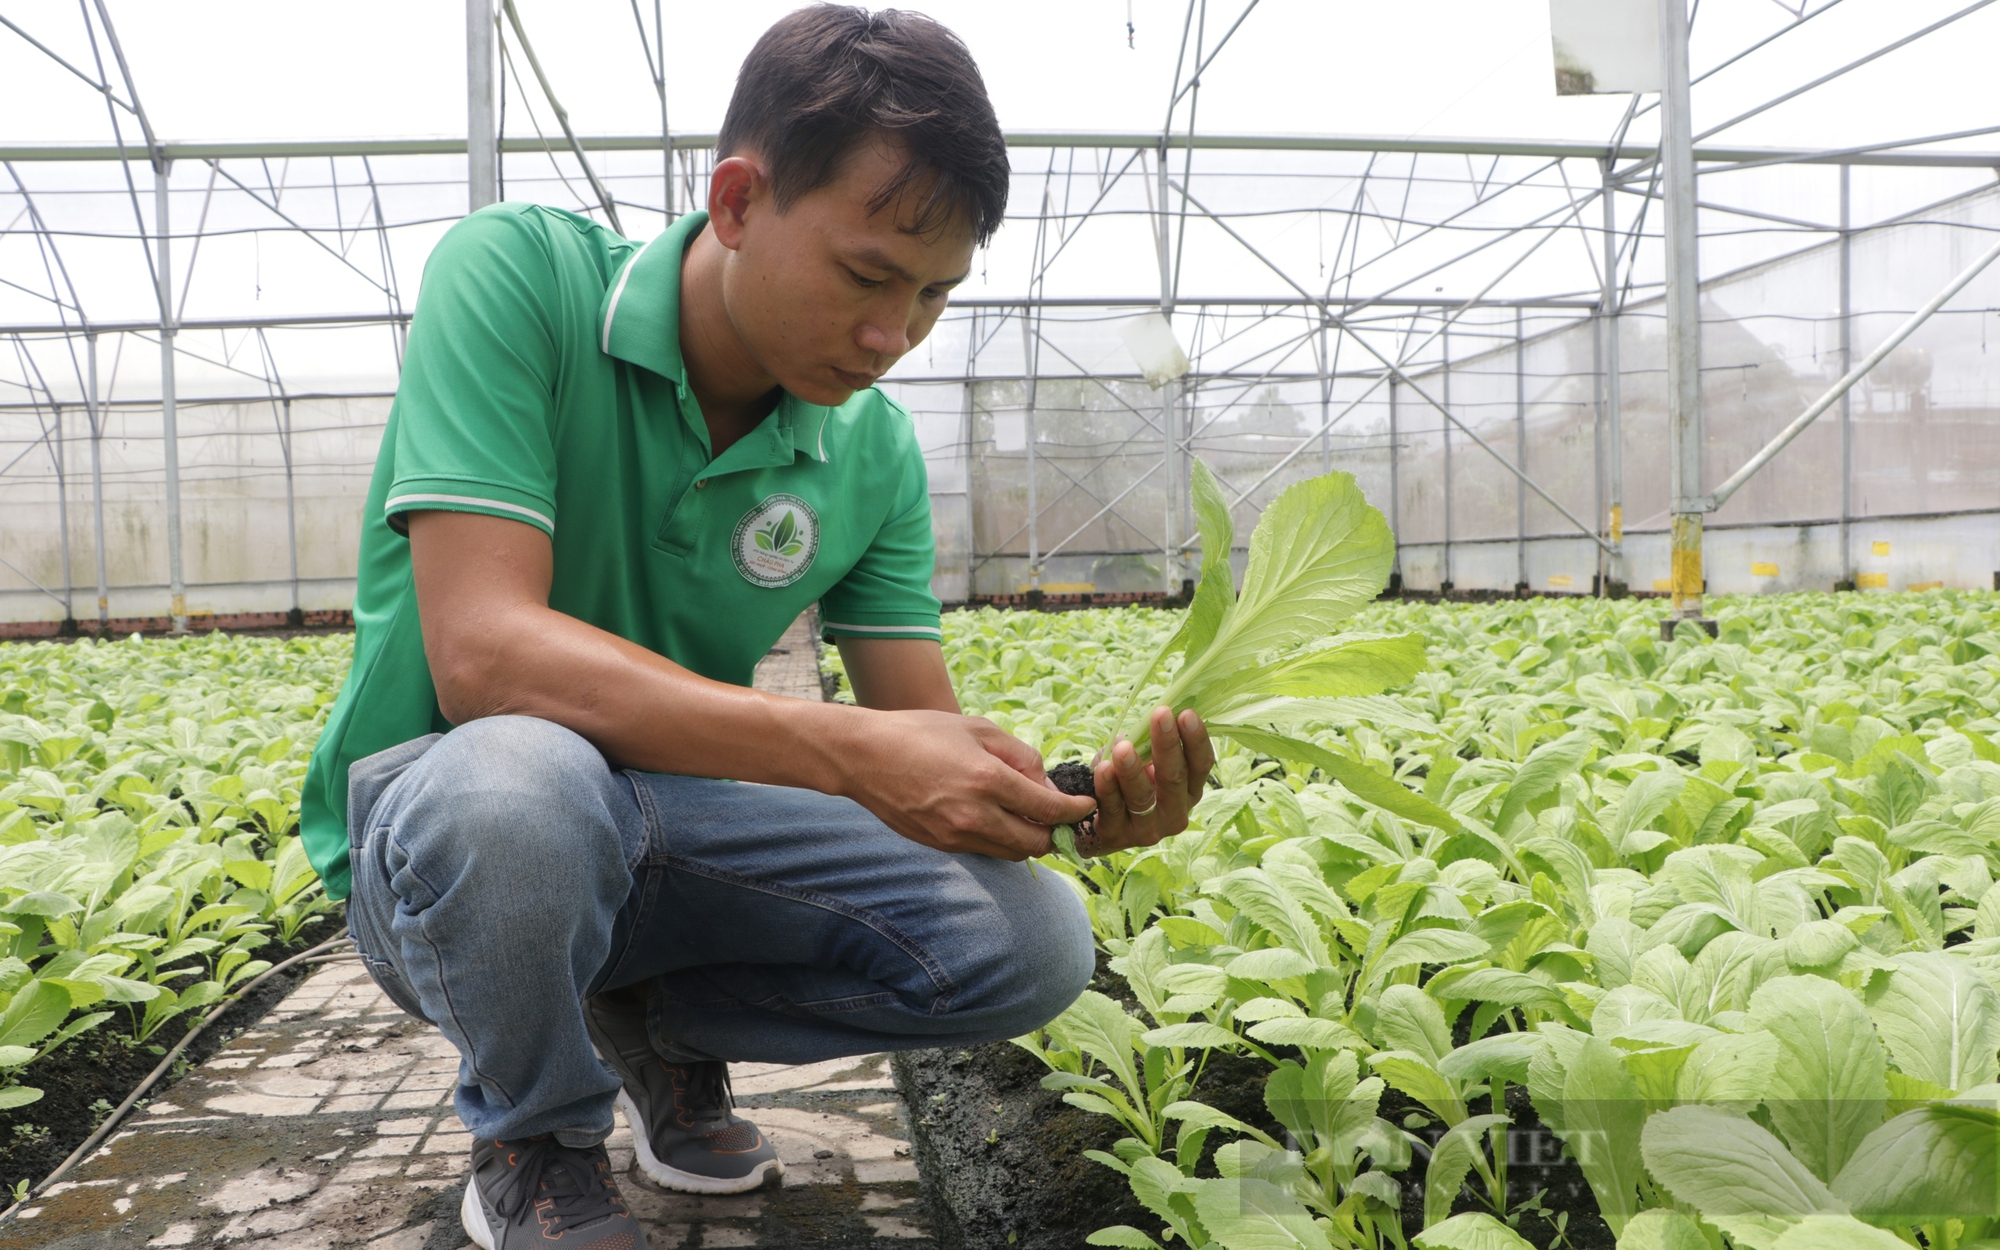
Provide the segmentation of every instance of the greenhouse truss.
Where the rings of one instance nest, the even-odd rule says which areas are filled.
[[[1981,267],[2000,237],[2000,151],[1967,150],[1995,120],[1822,150],[1730,145],[1733,126],[1803,92],[1840,92],[1850,70],[1940,37],[1992,0],[1970,3],[1691,138],[1699,254],[1699,442],[1670,437],[1670,255],[1658,96],[1633,94],[1615,131],[1591,142],[1213,133],[1200,127],[1201,72],[1256,35],[1258,4],[1192,2],[1165,123],[1153,133],[1008,133],[1015,180],[1007,228],[974,263],[981,279],[883,384],[913,414],[930,464],[941,598],[951,603],[1050,595],[1109,600],[1176,592],[1199,558],[1186,490],[1189,457],[1202,457],[1231,491],[1241,536],[1280,489],[1313,473],[1349,471],[1393,522],[1403,589],[1587,594],[1668,589],[1675,449],[1692,447],[1705,488],[1719,488],[1901,328],[1909,334],[1706,517],[1704,572],[1710,592],[1989,585],[2000,572],[2000,264]],[[348,606],[367,481],[389,409],[424,255],[479,192],[587,213],[641,239],[704,198],[713,135],[574,135],[511,7],[495,15],[496,152],[457,139],[178,143],[151,116],[102,2],[29,20],[0,13],[1,36],[54,61],[105,119],[101,143],[0,145],[0,620],[21,630],[169,618],[335,612]],[[1697,102],[1705,79],[1843,3],[1794,8],[1783,28],[1690,75]],[[1187,366],[1140,361],[1148,318],[1164,315]],[[634,8],[639,33],[665,100],[657,11]]]

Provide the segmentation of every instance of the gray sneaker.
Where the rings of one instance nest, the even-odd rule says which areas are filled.
[[[646,1176],[666,1188],[690,1193],[717,1194],[747,1192],[778,1181],[785,1172],[772,1144],[753,1123],[733,1114],[726,1064],[720,1062],[672,1063],[659,1056],[650,1045],[643,1005],[600,995],[585,1002],[585,1018],[590,1037],[600,1057],[612,1066],[624,1084],[615,1101],[632,1132],[637,1162]]]
[[[575,1149],[546,1136],[510,1141],[480,1140],[472,1148],[472,1171],[461,1205],[461,1222],[467,1234],[483,1250],[524,1250],[561,1245],[562,1250],[647,1250],[647,1237],[624,1203],[611,1176],[604,1146]]]

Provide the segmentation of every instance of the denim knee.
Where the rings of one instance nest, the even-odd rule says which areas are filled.
[[[991,1028],[980,1030],[1004,1037],[1018,1036],[1041,1027],[1068,1008],[1086,988],[1096,968],[1096,945],[1085,907],[1065,878],[1044,868],[1031,874],[1026,865],[987,859],[981,867],[1009,888],[994,888],[995,900],[1010,920],[1007,942],[992,951],[990,966],[970,979],[983,989],[978,1006],[964,1001],[954,1007],[974,1008]]]
[[[499,877],[527,886],[509,892],[515,904],[538,896],[559,907],[556,885],[624,874],[637,857],[640,822],[629,818],[634,803],[628,786],[586,739],[552,722],[525,716],[500,716],[473,721],[446,734],[383,801],[372,823],[391,826],[400,864],[391,865],[402,882],[443,892],[450,884]]]

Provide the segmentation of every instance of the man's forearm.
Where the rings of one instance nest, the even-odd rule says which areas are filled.
[[[842,793],[842,759],[850,758],[871,712],[857,708],[781,697],[704,678],[640,646],[547,607],[524,602],[457,629],[429,655],[442,710],[455,724],[494,715],[528,715],[558,723],[591,741],[616,765],[648,771],[726,778]]]

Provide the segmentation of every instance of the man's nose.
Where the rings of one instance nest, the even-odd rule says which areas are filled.
[[[858,345],[871,352],[897,359],[910,350],[911,342],[907,324],[900,320],[881,320],[864,323],[857,337]]]

